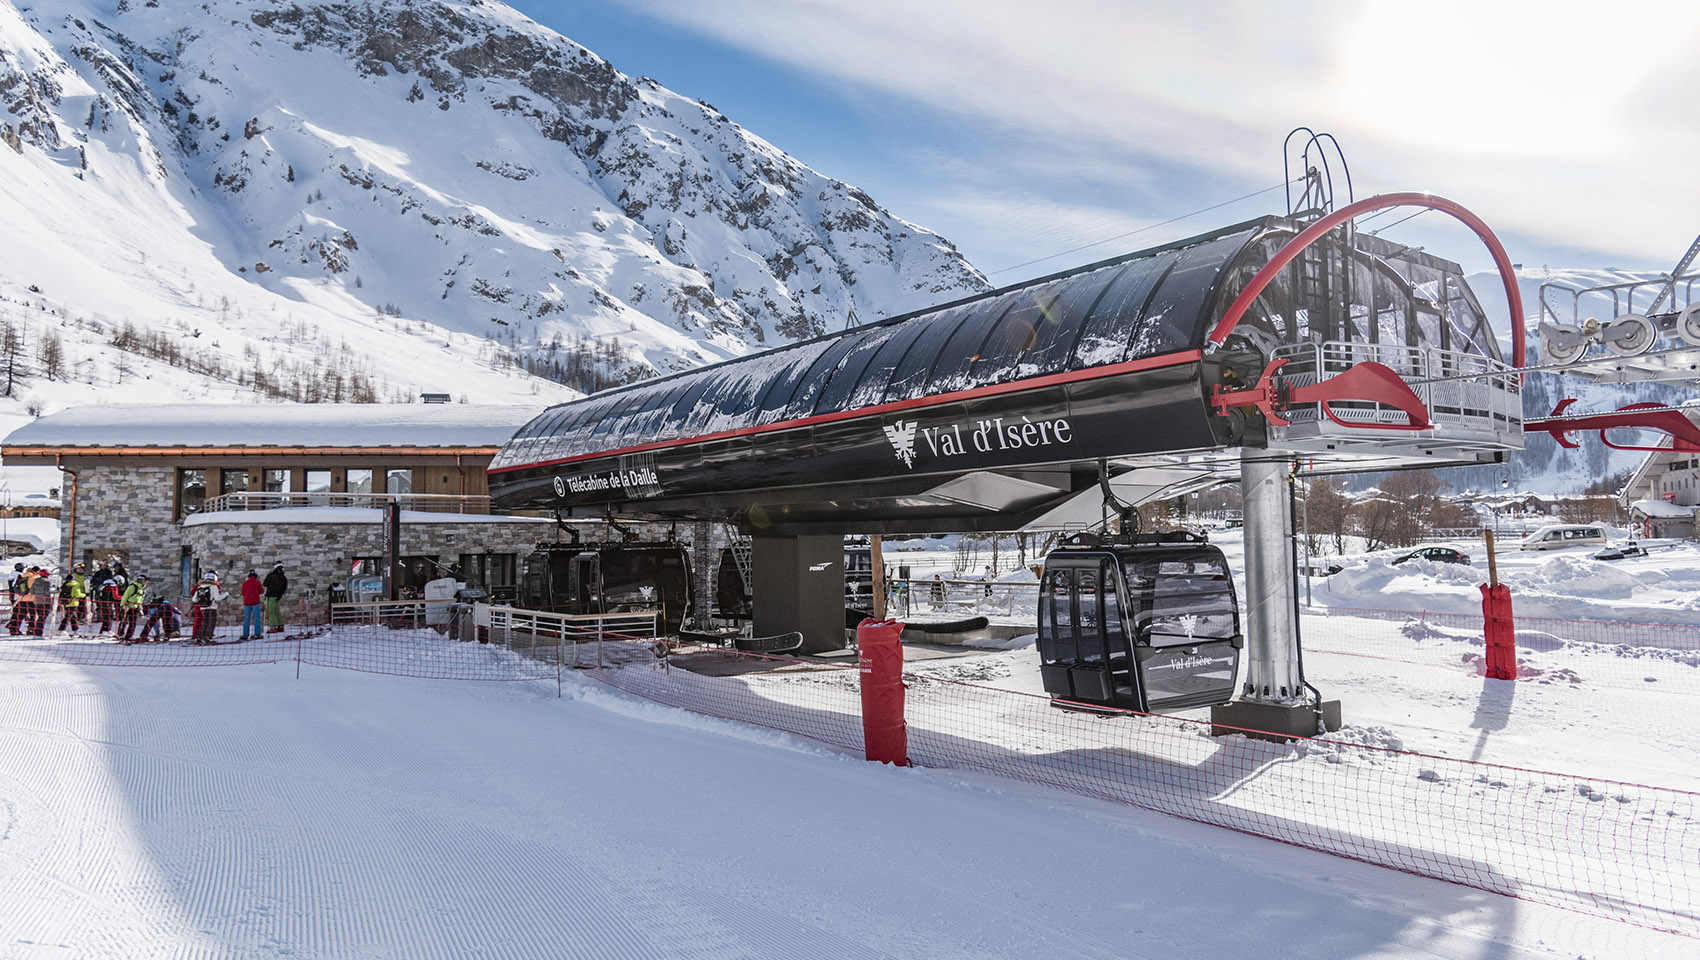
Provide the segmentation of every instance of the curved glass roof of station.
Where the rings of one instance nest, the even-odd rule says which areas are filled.
[[[1265,218],[1171,245],[1134,254],[964,300],[710,366],[618,388],[552,407],[521,428],[495,458],[491,470],[545,463],[650,444],[788,422],[1201,348],[1216,318],[1216,293],[1226,271],[1255,240],[1274,232],[1285,238],[1293,233],[1285,220]],[[1270,255],[1245,257],[1243,283]]]

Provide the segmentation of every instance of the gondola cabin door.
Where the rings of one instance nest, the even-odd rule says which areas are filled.
[[[569,612],[581,614],[603,613],[600,556],[593,551],[579,554],[573,558],[569,578]]]
[[[1169,534],[1101,544],[1094,538],[1079,535],[1046,557],[1040,592],[1038,617],[1042,683],[1054,700],[1159,713],[1223,703],[1233,696],[1241,646],[1236,595],[1222,551],[1188,534]]]

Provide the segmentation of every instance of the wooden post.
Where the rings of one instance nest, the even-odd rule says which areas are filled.
[[[1497,568],[1494,531],[1490,529],[1484,529],[1483,532],[1487,553],[1490,582],[1490,587],[1498,587]]]
[[[886,586],[883,559],[882,536],[877,534],[870,536],[871,590],[872,594],[872,619],[883,620],[887,618],[886,603]]]

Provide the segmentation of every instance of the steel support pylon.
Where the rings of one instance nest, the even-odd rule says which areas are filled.
[[[1292,546],[1293,517],[1289,487],[1290,465],[1286,459],[1271,457],[1266,451],[1246,450],[1242,452],[1242,480],[1246,574],[1246,679],[1241,698],[1284,704],[1305,700],[1299,657],[1299,628],[1296,610],[1296,566]]]
[[[1296,590],[1297,565],[1293,542],[1293,518],[1289,459],[1263,450],[1247,449],[1241,453],[1245,559],[1245,680],[1238,699],[1212,708],[1213,732],[1220,734],[1259,731],[1250,735],[1276,739],[1315,735],[1340,727],[1339,703],[1312,698],[1303,678]]]

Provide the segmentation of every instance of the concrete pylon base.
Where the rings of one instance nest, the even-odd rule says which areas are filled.
[[[1215,705],[1211,710],[1212,736],[1243,734],[1251,738],[1283,742],[1296,738],[1317,736],[1317,706],[1310,704],[1288,705],[1247,700]],[[1343,721],[1339,700],[1324,700],[1320,705],[1325,731],[1330,732],[1339,730]]]

